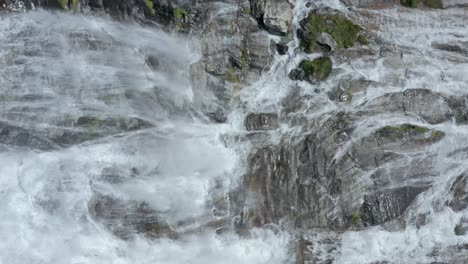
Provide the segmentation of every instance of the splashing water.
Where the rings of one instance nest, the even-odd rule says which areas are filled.
[[[286,237],[279,237],[268,231],[258,231],[250,238],[240,239],[231,235],[220,238],[212,231],[195,233],[178,240],[161,239],[153,241],[140,236],[132,240],[121,240],[90,214],[89,207],[93,200],[103,196],[124,201],[144,202],[170,225],[175,226],[182,221],[194,218],[202,224],[213,217],[209,206],[210,196],[209,191],[215,183],[222,186],[222,193],[243,171],[238,166],[238,154],[227,148],[220,135],[226,132],[227,125],[207,124],[197,118],[198,114],[192,105],[193,96],[189,80],[189,64],[198,59],[197,54],[190,50],[188,42],[157,30],[115,23],[103,18],[37,11],[23,14],[0,15],[0,90],[0,132],[3,144],[0,148],[0,194],[2,201],[0,208],[1,224],[0,263],[24,263],[265,263],[280,262],[286,258]]]

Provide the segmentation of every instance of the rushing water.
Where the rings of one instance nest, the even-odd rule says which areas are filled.
[[[2,139],[0,158],[0,212],[1,222],[0,263],[204,263],[265,263],[271,260],[279,262],[285,257],[285,240],[274,236],[269,231],[260,231],[250,239],[242,239],[227,235],[221,241],[212,231],[195,233],[177,241],[163,239],[156,242],[141,237],[130,241],[123,241],[112,234],[89,214],[89,204],[97,195],[108,195],[124,201],[143,201],[156,211],[171,225],[190,218],[200,219],[200,226],[206,218],[213,218],[208,204],[212,185],[229,186],[231,180],[235,181],[242,171],[238,166],[238,156],[220,137],[230,126],[209,124],[197,118],[197,110],[192,107],[193,97],[189,81],[188,67],[198,56],[191,50],[187,41],[156,30],[115,23],[103,18],[37,11],[24,14],[0,15],[0,102],[0,119]]]
[[[113,22],[105,18],[36,11],[23,14],[0,14],[0,194],[0,264],[40,263],[287,263],[294,260],[289,235],[265,230],[255,230],[250,237],[242,238],[234,234],[217,235],[212,230],[203,230],[206,223],[221,217],[213,214],[210,204],[218,197],[223,197],[245,172],[246,145],[238,144],[232,136],[242,130],[244,112],[236,111],[230,116],[228,124],[213,124],[202,118],[195,105],[189,78],[189,65],[199,58],[190,41],[157,30]],[[315,95],[311,105],[317,106],[308,114],[311,119],[343,108],[352,111],[367,100],[391,92],[420,87],[455,95],[465,92],[468,82],[468,60],[464,57],[448,59],[441,52],[431,48],[431,42],[451,39],[468,42],[467,14],[462,11],[415,11],[392,9],[373,11],[372,16],[356,16],[361,23],[378,24],[377,35],[388,42],[412,48],[403,60],[355,61],[334,66],[342,72],[320,86],[325,92],[337,84],[341,75],[358,74],[366,79],[388,84],[357,96],[350,105],[337,105],[322,94],[316,95],[315,88],[305,82],[297,85],[302,95]],[[436,179],[431,190],[421,195],[408,214],[428,213],[431,221],[421,228],[409,225],[403,231],[391,232],[375,227],[362,231],[350,231],[337,238],[340,246],[332,252],[337,263],[367,263],[384,260],[400,263],[430,263],[432,250],[468,242],[468,237],[453,235],[453,228],[462,216],[468,217],[468,212],[454,213],[444,205],[449,183],[468,167],[465,155],[449,155],[455,150],[468,146],[466,126],[458,126],[450,122],[435,126],[448,134],[445,139],[430,149],[441,175]],[[89,205],[98,196],[111,196],[120,200],[145,202],[172,226],[186,235],[176,240],[165,239],[151,240],[139,235],[130,241],[118,238],[90,214]],[[244,89],[240,95],[247,111],[279,111],[288,87],[296,85],[286,76],[303,58],[318,56],[294,52],[296,41],[291,43],[288,56],[276,57],[271,72],[265,74],[258,83]],[[418,118],[388,113],[365,121],[357,135],[365,134],[368,127],[388,123],[421,122]],[[294,21],[296,25],[306,14],[305,1],[296,1]],[[395,78],[410,64],[412,78],[403,82]],[[348,12],[338,0],[316,2]],[[283,126],[272,136],[272,141],[295,128]],[[192,225],[179,224],[193,218]]]

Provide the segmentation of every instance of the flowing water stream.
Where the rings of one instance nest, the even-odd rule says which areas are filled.
[[[203,227],[224,217],[211,210],[216,197],[222,197],[229,208],[227,194],[246,172],[245,158],[249,151],[249,145],[236,137],[244,132],[243,118],[246,112],[282,111],[281,101],[287,94],[287,88],[295,85],[286,75],[305,57],[313,58],[319,55],[294,52],[299,42],[292,42],[287,56],[276,56],[271,71],[264,74],[259,81],[239,92],[245,107],[232,112],[226,124],[213,124],[205,119],[195,104],[189,76],[189,65],[199,59],[193,40],[168,34],[156,29],[115,22],[106,17],[38,11],[24,13],[0,14],[0,201],[0,263],[10,264],[159,263],[293,263],[295,250],[291,245],[292,232],[263,229],[254,230],[250,237],[239,237],[233,232],[220,236]],[[468,87],[468,56],[448,55],[431,47],[432,42],[468,41],[467,10],[422,11],[395,9],[369,11],[371,15],[354,12],[356,20],[364,24],[378,24],[375,34],[388,42],[407,47],[408,51],[399,58],[390,57],[369,61],[360,58],[334,65],[341,69],[319,87],[304,83],[296,84],[301,96],[311,95],[310,110],[305,112],[310,120],[343,109],[356,113],[364,102],[385,94],[410,88],[425,88],[451,95],[465,94]],[[428,127],[441,129],[448,136],[429,148],[439,173],[429,191],[423,193],[409,209],[408,218],[420,213],[427,213],[432,221],[420,228],[409,224],[403,231],[390,232],[378,227],[346,232],[338,237],[334,251],[316,245],[314,254],[332,255],[336,263],[368,263],[385,260],[397,263],[431,263],[433,251],[468,242],[468,236],[454,236],[453,229],[462,217],[468,217],[468,211],[454,212],[445,205],[449,186],[459,174],[468,169],[467,154],[453,152],[468,147],[468,127],[449,122]],[[149,207],[182,235],[176,240],[165,238],[154,240],[138,235],[131,239],[121,239],[113,233],[120,226],[106,226],[91,211],[101,197],[111,197],[124,201],[139,201]],[[315,89],[330,90],[349,74],[386,84],[354,95],[350,104],[338,104],[329,100],[324,93],[318,94]],[[361,122],[354,137],[364,137],[372,127],[405,122],[428,125],[417,117],[389,112],[375,115]],[[296,26],[307,13],[306,1],[298,0],[294,11]],[[283,133],[294,133],[296,127],[284,124],[271,136],[272,143],[277,142]],[[349,12],[338,0],[317,3]],[[311,232],[310,241],[318,234]],[[360,181],[367,181],[364,174]]]

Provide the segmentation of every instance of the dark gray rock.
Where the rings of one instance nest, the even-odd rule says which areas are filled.
[[[407,187],[398,188],[382,191],[369,195],[364,195],[364,201],[359,211],[361,219],[368,225],[377,225],[396,218],[402,215],[416,197],[422,192],[428,189],[428,187],[416,188],[418,187]]]
[[[21,127],[8,124],[4,122],[0,122],[0,145],[4,145],[8,146],[29,148],[43,150],[49,150],[56,149],[58,146],[44,136],[39,133],[36,133],[30,129],[26,129]]]
[[[468,177],[466,173],[464,173],[458,177],[452,185],[450,189],[452,196],[453,194],[453,199],[449,202],[449,206],[455,211],[460,211],[465,209],[468,208]]]
[[[304,80],[305,76],[305,72],[301,69],[293,69],[289,74],[289,78],[292,80],[297,80],[301,81]]]
[[[283,44],[278,43],[276,44],[276,48],[277,52],[281,55],[285,55],[288,52],[289,48],[288,46]]]
[[[142,235],[148,238],[155,239],[165,237],[173,239],[177,239],[178,235],[176,231],[169,226],[158,214],[145,203],[133,201],[127,202],[106,196],[96,196],[88,205],[89,211],[92,217],[101,223],[115,235],[125,240],[134,238],[137,235]]]
[[[468,232],[468,220],[467,218],[464,218],[460,219],[459,223],[455,226],[454,231],[455,235],[459,236],[463,236],[467,234]]]
[[[154,55],[149,55],[148,57],[147,55],[146,61],[147,65],[153,69],[154,70],[158,70],[160,66],[160,62],[158,58]]]
[[[246,120],[245,122],[247,131],[266,130],[273,130],[278,128],[279,126],[278,119],[278,115],[275,113],[252,113],[248,115],[247,114]]]

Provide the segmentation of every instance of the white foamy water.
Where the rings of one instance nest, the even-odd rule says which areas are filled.
[[[185,235],[176,240],[165,239],[151,240],[142,236],[129,240],[122,240],[110,232],[103,223],[93,218],[89,211],[90,202],[98,196],[112,197],[121,201],[142,201],[177,230],[177,224],[190,219],[200,219],[192,224],[194,230],[208,221],[219,220],[211,213],[211,189],[216,185],[222,195],[226,195],[230,185],[242,175],[238,154],[228,146],[229,141],[220,137],[228,132],[229,126],[208,124],[198,119],[197,110],[192,107],[193,94],[189,82],[189,65],[198,58],[186,40],[152,29],[117,23],[104,18],[38,11],[21,14],[0,14],[0,129],[5,142],[0,147],[0,218],[0,263],[16,264],[113,263],[282,263],[287,260],[287,235],[278,235],[266,230],[255,231],[249,238],[241,238],[233,234],[219,236],[210,228]],[[151,55],[157,62],[149,62]]]

